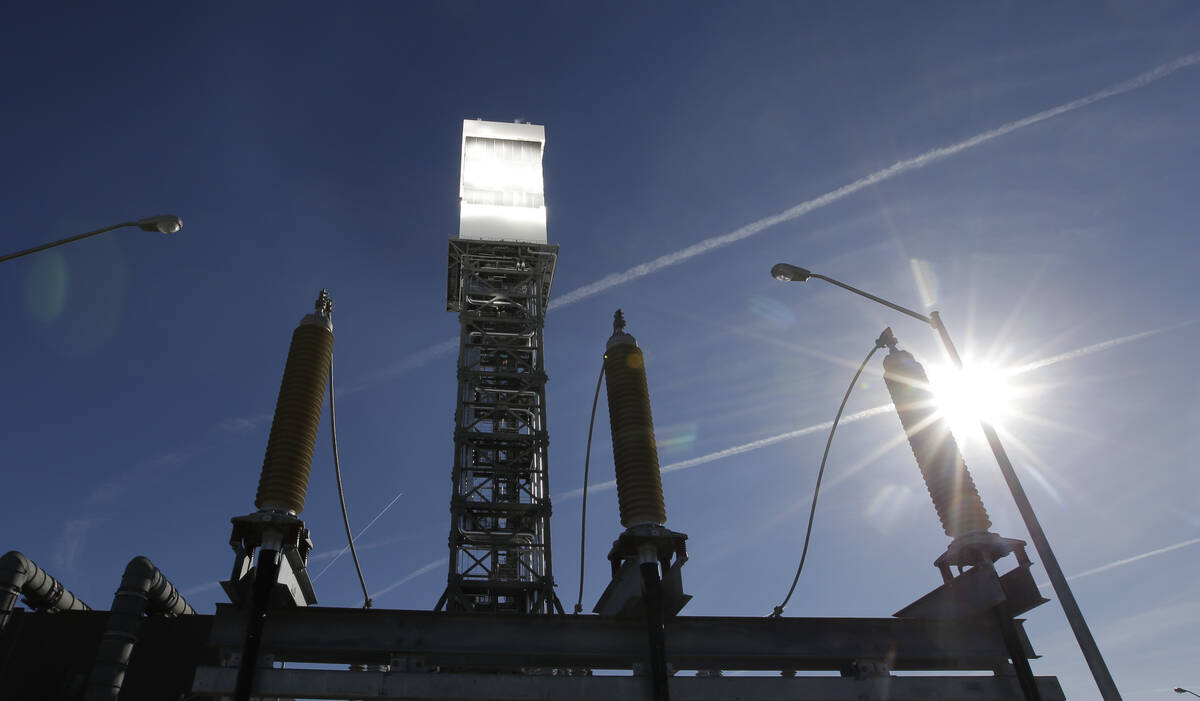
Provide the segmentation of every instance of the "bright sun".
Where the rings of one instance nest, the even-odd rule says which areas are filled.
[[[952,432],[960,443],[965,443],[968,439],[979,435],[979,422],[984,419],[993,424],[1002,424],[1005,418],[1012,416],[1015,412],[1016,389],[1011,380],[1012,374],[1001,367],[984,364],[973,364],[962,370],[949,366],[931,367],[929,372],[931,387],[935,395],[939,412],[946,418]]]

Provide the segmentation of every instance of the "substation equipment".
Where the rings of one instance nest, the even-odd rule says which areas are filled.
[[[156,566],[143,556],[130,561],[109,611],[93,610],[28,558],[14,551],[0,559],[0,699],[359,699],[565,701],[758,699],[764,701],[995,701],[1064,699],[1055,677],[1034,677],[1027,661],[1035,655],[1017,616],[1042,603],[1021,541],[996,536],[949,430],[933,410],[923,369],[887,332],[875,342],[889,348],[884,377],[951,546],[935,562],[944,583],[890,618],[706,617],[679,615],[690,598],[683,590],[682,567],[688,558],[685,533],[669,530],[652,420],[644,355],[618,311],[603,354],[621,527],[608,556],[612,578],[590,614],[565,614],[553,587],[543,327],[559,247],[547,243],[541,162],[546,137],[540,125],[466,120],[463,132],[460,233],[449,241],[447,308],[460,317],[447,585],[433,611],[320,607],[306,568],[313,541],[301,516],[333,353],[332,302],[324,291],[293,333],[252,513],[232,519],[233,570],[222,585],[230,601],[211,614],[197,614]],[[1014,553],[1018,566],[1000,576],[994,563]],[[21,596],[30,611],[13,608]]]

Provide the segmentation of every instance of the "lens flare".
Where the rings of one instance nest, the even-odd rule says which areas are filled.
[[[65,258],[56,251],[51,251],[34,261],[26,278],[25,293],[27,309],[32,316],[44,324],[51,324],[61,315],[65,308],[70,287],[70,271]]]

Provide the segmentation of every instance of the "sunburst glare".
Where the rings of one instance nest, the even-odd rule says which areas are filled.
[[[980,421],[986,421],[998,427],[1003,425],[1007,419],[1015,418],[1019,411],[1019,398],[1027,391],[1014,382],[1014,373],[1007,368],[986,363],[973,363],[961,370],[952,366],[936,365],[928,369],[931,387],[936,399],[939,414],[944,417],[957,441],[964,444],[980,436]]]

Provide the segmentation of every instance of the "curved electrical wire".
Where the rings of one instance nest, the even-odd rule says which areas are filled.
[[[876,352],[886,345],[885,340],[892,336],[889,328],[881,335],[856,371],[839,406],[831,427],[824,450],[818,473],[808,520],[801,557],[794,577],[786,596],[782,602],[774,608],[770,616],[774,618],[780,617],[793,594],[798,582],[808,551],[814,520],[820,486],[825,469],[832,441],[847,401],[859,377],[867,364]]]
[[[598,379],[592,407],[585,455],[585,467],[582,499],[581,532],[579,590],[577,602],[574,608],[574,615],[582,612],[582,602],[584,583],[586,536],[586,522],[589,472],[590,464],[590,452],[594,427],[594,423],[600,390],[604,375],[604,367],[603,362]]]
[[[340,464],[337,440],[333,362],[331,353],[329,380],[330,408],[330,420],[332,439],[332,444],[336,481],[342,515],[350,550],[364,597],[363,608],[371,608],[372,604],[356,551],[354,540],[348,519],[340,468]]]

